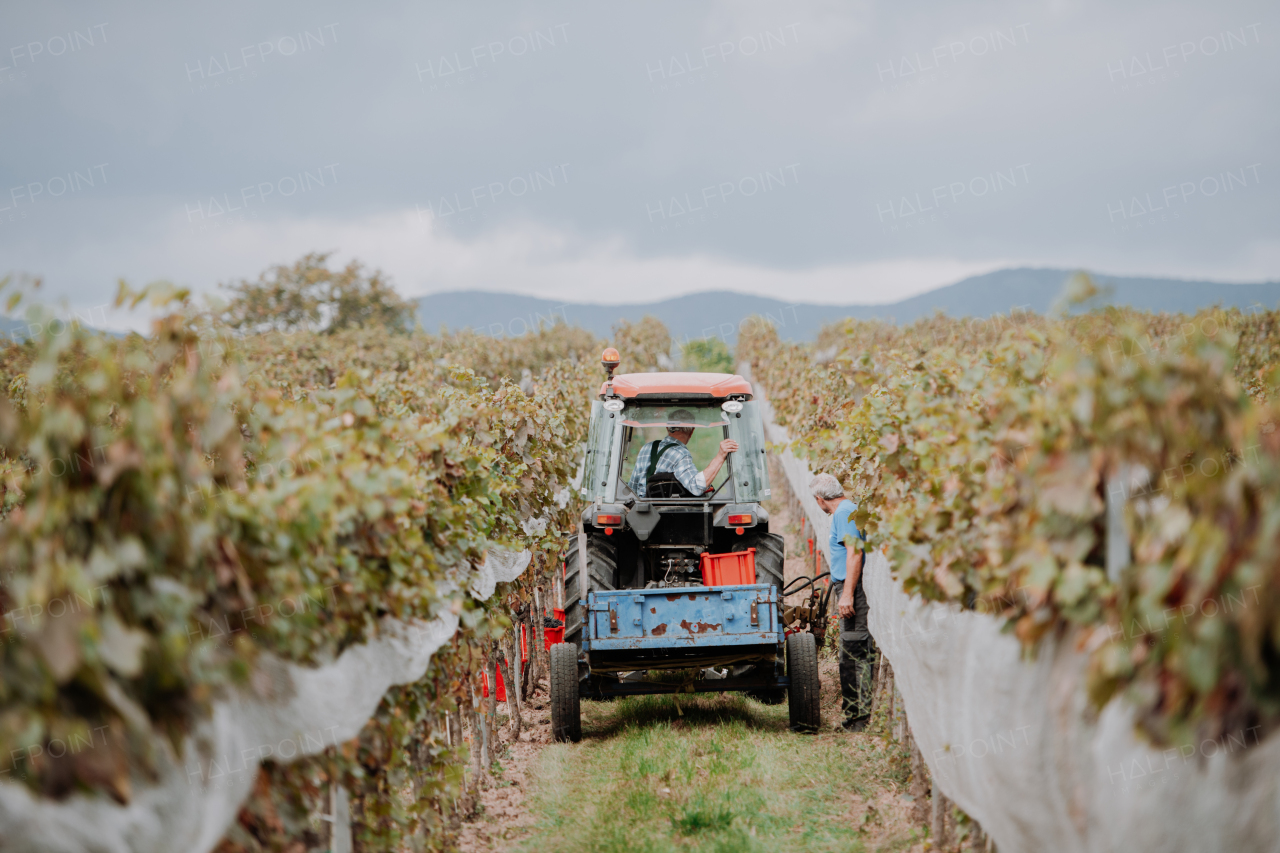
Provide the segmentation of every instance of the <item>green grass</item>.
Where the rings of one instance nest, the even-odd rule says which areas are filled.
[[[544,749],[537,768],[531,807],[539,823],[519,848],[533,853],[596,851],[859,851],[865,849],[863,832],[847,818],[852,793],[869,798],[891,778],[903,784],[902,770],[878,739],[831,733],[803,737],[789,732],[785,705],[768,707],[737,695],[697,697],[647,696],[602,703],[584,702],[583,741],[578,744],[557,744]]]

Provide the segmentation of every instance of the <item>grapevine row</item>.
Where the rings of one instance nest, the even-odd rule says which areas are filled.
[[[241,814],[238,850],[298,837],[327,787],[338,782],[352,792],[359,847],[383,850],[413,836],[442,841],[451,805],[461,794],[461,755],[443,722],[471,699],[475,678],[535,584],[546,577],[577,514],[568,499],[595,370],[593,338],[559,328],[516,340],[363,330],[239,336],[181,301],[155,322],[150,335],[112,338],[70,325],[0,353],[0,487],[3,491],[0,596],[7,641],[0,649],[0,748],[5,776],[53,799],[91,790],[127,803],[134,783],[147,777],[153,733],[163,734],[175,748],[226,690],[261,690],[254,664],[265,652],[299,664],[323,664],[376,634],[382,619],[429,620],[448,610],[459,613],[462,628],[419,683],[392,689],[358,740],[308,760],[265,767],[253,803]],[[535,568],[513,589],[480,603],[461,593],[490,542],[532,551]],[[53,758],[48,745],[95,737],[102,746]]]
[[[1277,383],[1277,312],[1204,311],[1193,316],[1152,315],[1125,309],[1105,309],[1079,315],[999,317],[977,322],[937,316],[905,327],[854,321],[826,328],[814,347],[783,343],[766,323],[755,324],[740,345],[800,452],[809,455],[812,467],[839,475],[859,503],[859,520],[873,542],[883,545],[906,592],[995,615],[1005,621],[1030,653],[1048,633],[1075,632],[1091,654],[1088,691],[1099,707],[1122,692],[1134,703],[1147,734],[1166,743],[1191,731],[1208,738],[1251,725],[1273,726],[1280,717],[1280,541],[1280,413],[1272,399]],[[1130,566],[1107,558],[1109,496],[1123,502]]]

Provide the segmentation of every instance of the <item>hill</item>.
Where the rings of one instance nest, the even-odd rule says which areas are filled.
[[[540,325],[562,320],[606,337],[619,319],[636,320],[651,314],[665,323],[677,341],[720,335],[732,341],[740,322],[751,315],[768,316],[786,340],[811,339],[822,326],[845,317],[910,322],[939,309],[952,316],[986,317],[1015,310],[1048,312],[1071,270],[1022,268],[994,271],[893,303],[878,305],[844,305],[795,302],[728,291],[707,291],[655,302],[608,305],[559,301],[491,291],[453,291],[428,295],[418,299],[418,319],[428,331],[471,329],[496,336],[518,336]],[[1106,293],[1095,302],[1130,306],[1157,312],[1189,312],[1217,304],[1245,309],[1257,305],[1273,308],[1280,304],[1280,282],[1241,284],[1160,278],[1123,277],[1094,274]]]

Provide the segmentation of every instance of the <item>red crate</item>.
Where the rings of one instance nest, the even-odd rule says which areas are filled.
[[[709,586],[756,584],[755,561],[755,547],[745,551],[717,554],[702,553],[700,561],[700,567],[704,585]]]
[[[497,687],[497,691],[496,700],[502,702],[507,700],[504,681],[501,673],[501,669],[499,668],[496,675]],[[482,672],[482,691],[485,698],[489,697],[489,685],[487,677],[487,673]]]
[[[563,642],[565,627],[546,627],[544,630],[544,643],[547,650],[549,651],[552,645]]]

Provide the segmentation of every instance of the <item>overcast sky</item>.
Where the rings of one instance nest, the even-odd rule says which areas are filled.
[[[589,302],[643,301],[696,290],[730,288],[806,301],[886,302],[1006,265],[1086,267],[1105,272],[1252,281],[1280,278],[1280,75],[1278,6],[1272,2],[820,2],[308,3],[5,3],[0,15],[0,270],[44,276],[46,294],[85,309],[109,300],[121,276],[136,285],[162,277],[203,291],[313,250],[332,250],[388,271],[403,294],[485,288]]]

